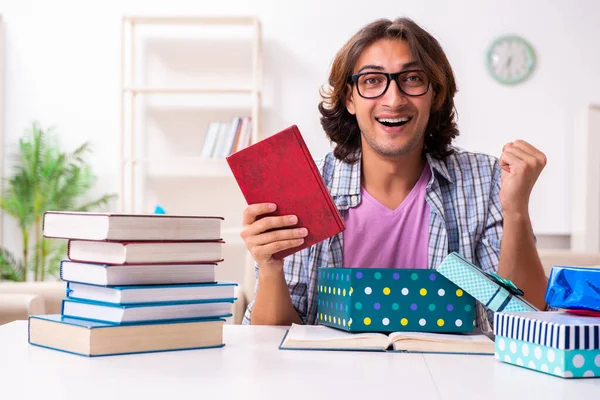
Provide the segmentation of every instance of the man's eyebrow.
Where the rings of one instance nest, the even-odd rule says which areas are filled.
[[[380,71],[384,71],[384,67],[377,65],[370,64],[368,65],[363,66],[356,72],[359,73],[365,70],[370,69]],[[410,61],[410,62],[403,64],[402,69],[403,70],[420,66],[420,63],[417,61]]]
[[[363,71],[364,70],[368,69],[372,69],[380,71],[384,71],[384,69],[382,66],[374,65],[365,65],[359,69],[357,73],[359,73]]]

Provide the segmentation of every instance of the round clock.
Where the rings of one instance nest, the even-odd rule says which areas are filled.
[[[500,37],[493,41],[489,48],[486,61],[488,69],[493,78],[503,84],[515,84],[521,82],[532,74],[535,64],[535,53],[532,46],[524,39],[515,35],[508,35]]]

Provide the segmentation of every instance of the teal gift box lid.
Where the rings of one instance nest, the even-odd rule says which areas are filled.
[[[423,269],[355,268],[320,268],[318,272],[318,323],[351,332],[393,332],[402,331],[425,332],[470,332],[474,330],[475,318],[475,299],[435,270]]]
[[[452,252],[444,259],[442,263],[437,269],[438,272],[453,282],[480,302],[486,307],[493,311],[522,312],[539,311],[537,308],[522,298],[523,292],[510,281],[502,278],[496,274],[484,272],[482,269],[476,266],[457,253]]]

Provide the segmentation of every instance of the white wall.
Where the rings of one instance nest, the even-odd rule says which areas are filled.
[[[456,99],[461,135],[457,145],[473,150],[499,155],[505,142],[519,138],[529,141],[547,153],[549,163],[534,191],[531,209],[535,232],[539,234],[569,234],[570,140],[575,112],[591,102],[600,102],[600,52],[597,41],[600,36],[600,2],[589,0],[567,2],[555,0],[449,1],[424,1],[372,0],[366,3],[315,0],[292,2],[270,0],[248,1],[133,0],[92,2],[57,0],[4,0],[0,7],[6,25],[5,120],[6,152],[14,151],[17,139],[32,120],[59,127],[65,146],[73,148],[86,139],[94,145],[93,166],[100,179],[97,192],[117,191],[119,114],[120,22],[123,14],[228,15],[257,15],[263,23],[264,71],[264,132],[269,134],[294,123],[299,126],[314,157],[328,152],[329,145],[320,127],[317,108],[319,87],[326,81],[330,64],[336,52],[359,27],[379,17],[410,16],[440,40],[454,68],[460,91]],[[490,42],[497,36],[506,33],[521,34],[532,43],[537,53],[538,67],[531,80],[515,87],[503,87],[491,80],[485,68],[484,55]],[[17,239],[11,224],[5,224],[5,244],[15,247]]]

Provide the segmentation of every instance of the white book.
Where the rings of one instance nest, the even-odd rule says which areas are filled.
[[[206,158],[210,158],[213,153],[217,141],[220,124],[220,122],[211,122],[208,127],[205,135],[204,144],[201,152],[201,156]]]
[[[234,117],[231,122],[229,129],[227,132],[227,139],[223,147],[219,156],[224,158],[231,154],[233,150],[236,138],[238,134],[241,122],[241,118],[237,117]]]
[[[77,283],[69,282],[67,286],[67,297],[80,300],[119,304],[151,303],[166,302],[191,302],[201,300],[229,300],[235,298],[235,283],[221,282],[216,283],[171,285],[127,286],[106,287]]]
[[[111,242],[76,240],[69,240],[68,249],[68,258],[73,261],[110,264],[140,264],[144,263],[155,264],[182,263],[194,263],[217,262],[222,260],[222,242]]]
[[[219,158],[223,151],[226,145],[227,141],[228,134],[231,123],[227,122],[221,122],[219,126],[219,130],[217,134],[217,141],[214,149],[211,155],[214,158]]]
[[[384,351],[389,350],[403,352],[466,354],[494,354],[494,341],[481,332],[451,334],[415,332],[395,332],[388,335],[381,333],[352,333],[321,325],[301,325],[293,324],[280,345],[280,349],[317,350],[367,350]]]
[[[95,303],[69,299],[63,300],[63,309],[62,313],[65,317],[78,318],[120,324],[153,321],[163,321],[193,319],[213,317],[226,318],[231,316],[231,308],[234,301],[207,301],[179,304],[181,303],[156,303],[129,305],[118,305],[102,303]]]
[[[86,283],[94,285],[109,286],[175,284],[198,283],[210,283],[215,282],[215,275],[216,263],[196,264],[150,264],[116,265],[88,263],[63,260],[61,264],[60,276],[62,280],[71,282]]]
[[[124,240],[133,241],[138,240],[172,241],[195,240],[221,240],[221,225],[223,218],[215,216],[177,215],[159,214],[135,214],[49,211],[44,214],[43,225],[43,236],[51,238],[80,239],[89,240]]]

